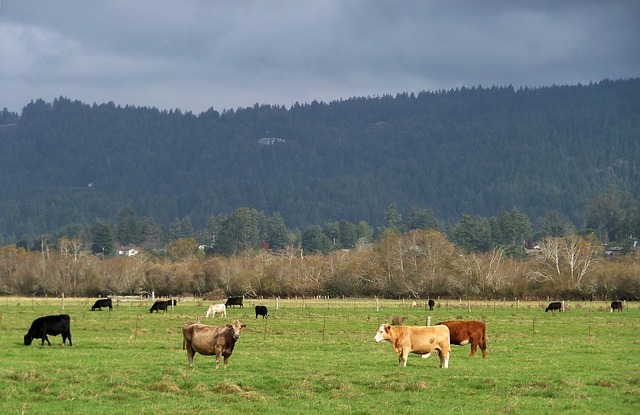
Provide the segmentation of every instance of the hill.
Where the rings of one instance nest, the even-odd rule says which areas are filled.
[[[0,212],[0,235],[5,243],[37,237],[71,224],[93,224],[98,217],[113,223],[124,205],[167,226],[175,219],[188,217],[196,229],[203,229],[209,217],[246,206],[271,214],[279,211],[288,228],[302,228],[336,220],[382,224],[386,208],[393,203],[405,212],[414,206],[429,209],[442,221],[454,221],[463,213],[487,216],[515,207],[528,215],[534,226],[548,211],[559,211],[579,226],[584,225],[584,207],[591,197],[611,185],[631,193],[637,200],[640,195],[640,78],[580,85],[537,88],[482,87],[358,98],[323,103],[296,104],[289,108],[265,105],[218,112],[213,109],[197,114],[112,104],[88,104],[61,97],[50,103],[38,99],[26,105],[20,115],[4,111],[0,119]]]

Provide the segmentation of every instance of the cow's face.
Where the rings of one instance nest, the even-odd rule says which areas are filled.
[[[391,327],[387,324],[382,324],[379,328],[374,339],[377,342],[379,342],[390,339],[388,333]]]
[[[27,334],[27,335],[24,336],[24,345],[31,345],[33,338]]]
[[[238,320],[234,320],[232,323],[227,325],[229,327],[233,330],[233,339],[236,340],[240,337],[240,334],[241,330],[245,328],[247,326],[245,324],[241,324]]]

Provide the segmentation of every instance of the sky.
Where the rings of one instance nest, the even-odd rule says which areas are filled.
[[[198,114],[211,108],[220,111],[266,104],[290,107],[295,104],[412,92],[446,90],[463,86],[490,86],[537,87],[595,82],[605,79],[624,79],[640,77],[640,0],[601,0],[485,0],[462,1],[402,0],[95,0],[0,0],[0,107],[19,113],[27,103],[41,98],[49,102],[60,96],[90,104],[111,102],[122,106],[129,105],[188,111]]]

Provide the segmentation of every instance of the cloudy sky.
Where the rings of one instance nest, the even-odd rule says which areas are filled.
[[[296,102],[329,101],[356,96],[370,96],[483,85],[543,86],[640,77],[640,0],[587,0],[496,0],[442,1],[322,0],[0,0],[0,107],[18,112],[32,100],[40,98],[51,101],[59,95],[91,104],[109,102],[199,113],[212,107],[217,110],[252,106],[256,103],[290,106]]]

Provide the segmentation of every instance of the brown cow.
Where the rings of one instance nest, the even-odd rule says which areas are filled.
[[[405,367],[407,362],[408,354],[413,353],[423,355],[423,357],[428,357],[432,351],[437,351],[440,356],[440,368],[448,368],[450,350],[449,329],[445,325],[428,327],[418,326],[391,326],[388,324],[382,324],[379,328],[374,339],[377,343],[385,340],[390,342],[394,351],[398,355],[399,361],[399,365]]]
[[[224,359],[224,368],[226,368],[228,359],[232,353],[236,342],[240,336],[240,331],[247,326],[234,319],[233,323],[222,326],[209,326],[198,323],[187,323],[182,326],[183,336],[183,346],[186,350],[190,368],[193,364],[193,358],[196,352],[205,355],[216,355],[216,369],[220,368],[219,367],[221,355]]]
[[[478,321],[446,321],[435,324],[438,325],[446,325],[450,331],[450,343],[463,346],[471,342],[471,352],[469,357],[473,357],[479,345],[482,352],[482,358],[486,357],[486,327],[485,323]]]

